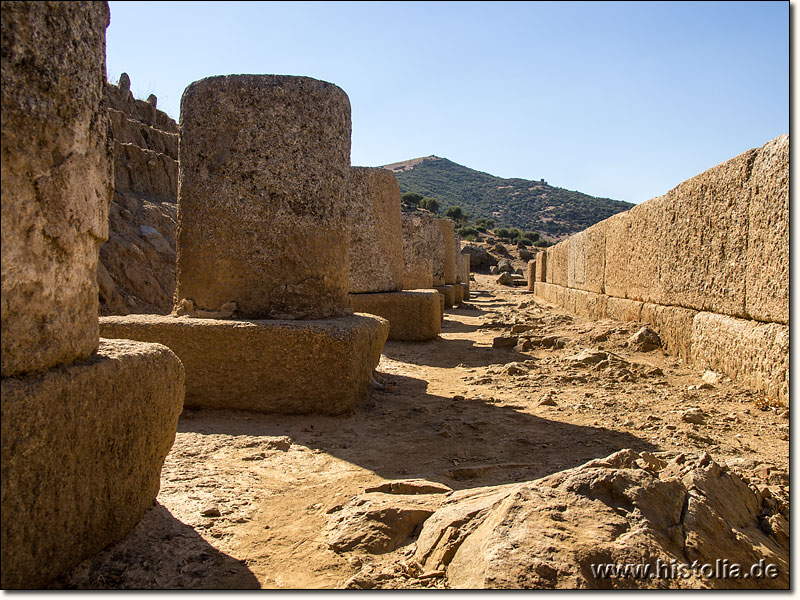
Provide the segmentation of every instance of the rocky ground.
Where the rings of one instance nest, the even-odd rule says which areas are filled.
[[[373,392],[367,405],[352,417],[284,417],[232,411],[185,411],[164,469],[157,503],[127,538],[77,568],[58,585],[69,588],[343,588],[560,587],[788,587],[789,410],[750,393],[723,376],[687,366],[654,346],[640,323],[589,322],[543,304],[522,289],[498,286],[494,275],[475,275],[469,302],[446,313],[441,339],[426,343],[387,342],[378,372],[384,388]],[[778,579],[601,579],[589,572],[592,563],[726,559],[751,564],[763,557],[778,566]]]

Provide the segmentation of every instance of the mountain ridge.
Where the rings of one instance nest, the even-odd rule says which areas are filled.
[[[459,206],[472,218],[489,218],[500,224],[538,232],[545,238],[556,240],[575,233],[615,214],[629,209],[634,205],[627,202],[594,196],[581,192],[549,185],[545,179],[529,180],[518,178],[503,178],[476,170],[435,155],[430,155],[382,165],[395,174],[402,193],[413,192],[438,199],[443,213],[451,206]]]

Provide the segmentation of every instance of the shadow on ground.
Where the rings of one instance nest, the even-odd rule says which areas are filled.
[[[96,555],[84,561],[54,585],[56,589],[260,589],[257,579],[244,563],[214,548],[193,528],[176,519],[168,509],[156,502],[120,544],[113,545]]]
[[[631,434],[602,428],[574,425],[529,414],[508,406],[500,406],[476,399],[457,400],[427,393],[427,381],[400,375],[382,374],[387,390],[373,392],[370,403],[351,417],[313,417],[294,416],[264,415],[235,411],[186,411],[179,423],[179,431],[236,436],[288,436],[297,444],[324,452],[374,472],[387,479],[420,478],[441,482],[455,489],[501,484],[535,479],[582,464],[591,459],[606,456],[622,448],[655,451],[654,445]]]

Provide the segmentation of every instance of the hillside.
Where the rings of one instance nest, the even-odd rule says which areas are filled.
[[[604,198],[598,198],[582,193],[548,185],[545,180],[505,179],[468,168],[441,157],[429,156],[383,166],[395,173],[402,193],[413,192],[439,199],[442,214],[451,206],[459,206],[472,218],[490,218],[501,224],[538,232],[552,239],[577,232],[595,223],[632,207],[630,203]]]

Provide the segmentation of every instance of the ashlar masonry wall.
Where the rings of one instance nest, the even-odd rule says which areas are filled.
[[[789,402],[789,135],[783,135],[691,178],[665,194],[605,220],[548,249],[536,259],[534,293],[548,301],[588,317],[644,321],[658,329],[667,350],[699,367],[721,371],[767,396]]]

